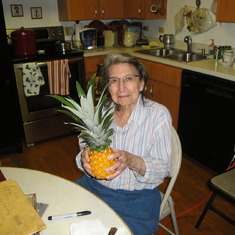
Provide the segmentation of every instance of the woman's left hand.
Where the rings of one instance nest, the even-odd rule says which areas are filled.
[[[108,176],[107,177],[108,180],[114,179],[115,178],[123,172],[126,168],[130,166],[132,155],[132,154],[126,151],[121,150],[117,150],[119,151],[116,151],[107,158],[110,159],[117,159],[116,163],[110,167],[106,169],[107,172],[111,171],[115,171],[114,173]]]

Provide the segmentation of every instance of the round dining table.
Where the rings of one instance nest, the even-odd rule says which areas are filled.
[[[128,235],[133,233],[132,232],[118,214],[102,200],[98,197],[81,186],[73,182],[52,174],[40,171],[23,168],[9,167],[0,167],[0,169],[7,180],[14,179],[25,194],[36,194],[37,203],[47,204],[48,205],[41,218],[46,225],[46,229],[40,232],[40,235],[70,235],[70,225],[76,222],[86,221],[94,221],[98,219],[107,228],[115,227],[124,230],[124,234]],[[82,211],[91,211],[91,214],[69,218],[50,220],[48,220],[48,216],[70,214]]]

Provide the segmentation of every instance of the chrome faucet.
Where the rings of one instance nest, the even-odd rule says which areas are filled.
[[[184,38],[184,42],[187,43],[187,53],[191,53],[192,51],[192,40],[191,36],[187,36]]]

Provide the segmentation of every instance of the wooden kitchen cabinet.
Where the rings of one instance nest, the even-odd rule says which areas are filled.
[[[58,4],[59,16],[59,20],[62,21],[74,21],[83,20],[94,19],[98,18],[98,1],[96,0],[85,0],[87,1],[79,0],[57,0]]]
[[[233,0],[218,0],[217,3],[217,8],[216,21],[219,22],[235,22],[235,1]]]
[[[123,18],[124,16],[124,9],[123,0],[114,1],[112,0],[99,0],[100,14],[100,18],[103,19],[116,19]]]
[[[182,69],[171,66],[166,65],[159,63],[153,62],[146,60],[139,59],[145,66],[149,74],[149,80],[145,87],[145,93],[146,97],[166,106],[170,112],[172,117],[173,126],[177,129],[178,125],[179,109],[180,103],[181,83]]]
[[[81,0],[57,0],[58,4],[59,16],[59,20],[62,21],[76,21],[83,20],[104,19],[114,19],[123,18],[124,15],[123,0],[114,1],[110,0],[85,0],[87,1]]]
[[[166,19],[167,14],[167,0],[156,0],[156,4],[161,10],[156,14],[155,14],[150,11],[150,7],[153,5],[154,1],[152,0],[129,0],[125,2],[125,5],[124,14],[126,18],[143,19]]]
[[[156,1],[156,5],[158,6],[159,10],[156,14],[151,12],[150,8],[153,4],[154,1],[152,0],[146,0],[143,2],[145,2],[144,19],[166,19],[167,17],[167,0],[160,0]]]
[[[150,7],[155,2],[152,0],[131,0],[125,1],[124,5],[124,0],[120,0],[116,1],[108,0],[58,0],[59,20],[62,21],[75,21],[84,20],[107,19],[120,19],[124,18],[137,19],[166,19],[167,15],[167,0],[157,0],[156,3],[160,10],[156,15],[150,11]]]
[[[97,65],[103,63],[103,61],[106,55],[102,55],[98,56],[86,57],[84,59],[85,64],[85,68],[86,80],[87,82],[93,75],[93,74],[97,72],[97,67],[98,69]]]
[[[144,17],[144,0],[127,0],[129,1],[125,1],[125,5],[124,14],[126,18],[143,19]]]

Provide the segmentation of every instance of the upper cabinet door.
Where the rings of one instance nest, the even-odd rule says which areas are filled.
[[[149,0],[145,0],[145,6],[144,15],[144,19],[166,19],[167,17],[167,0],[155,0],[157,1]],[[153,9],[154,9],[154,7],[154,6],[156,4],[157,8],[155,8],[156,10],[157,9],[156,13],[154,13],[150,10]],[[155,1],[156,3],[154,5],[154,3]]]
[[[117,1],[111,0],[99,0],[99,9],[100,18],[103,19],[116,19],[123,18],[124,16],[123,0],[115,0]]]
[[[126,0],[124,4],[124,15],[126,18],[143,19],[144,17],[144,0]]]
[[[98,19],[99,17],[99,9],[98,0],[85,0],[87,1],[81,0],[56,0],[58,1],[59,19],[61,21],[72,21],[85,20]]]
[[[83,20],[106,19],[121,19],[125,18],[134,19],[165,19],[167,15],[167,0],[158,0],[154,1],[152,0],[126,0],[128,1],[120,0],[115,0],[117,1],[111,0],[58,0],[59,20],[62,21],[76,21]],[[150,7],[156,2],[157,8],[159,8],[158,12],[155,14],[150,11]]]
[[[235,1],[233,0],[218,0],[217,4],[217,8],[216,21],[219,22],[235,22]]]

